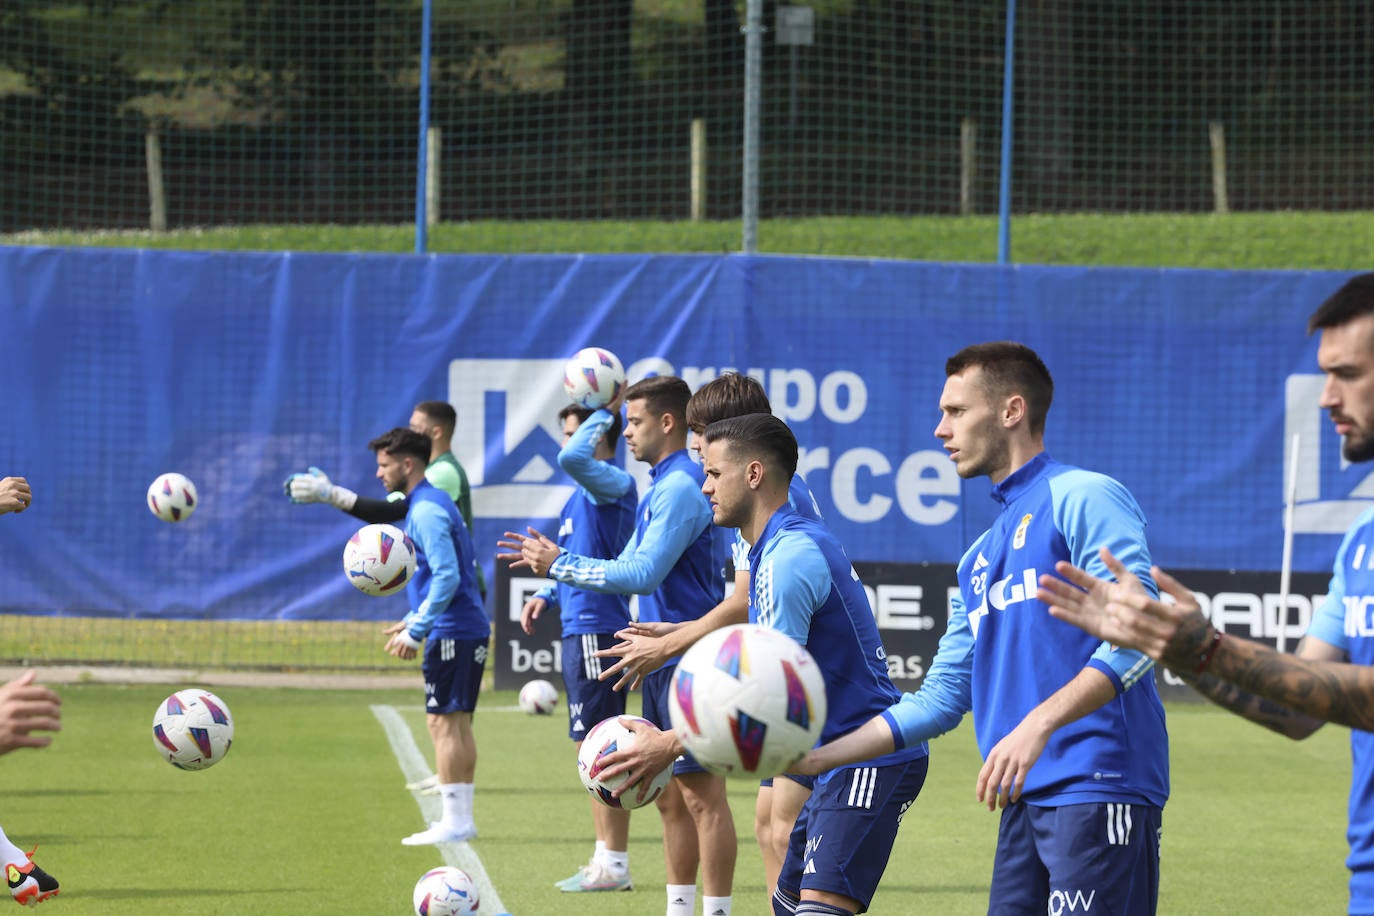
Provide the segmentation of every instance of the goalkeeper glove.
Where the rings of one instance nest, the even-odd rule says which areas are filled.
[[[300,504],[317,503],[327,503],[344,511],[349,511],[354,507],[358,495],[352,490],[333,484],[321,469],[311,466],[307,473],[293,473],[285,481],[283,489],[292,502]]]

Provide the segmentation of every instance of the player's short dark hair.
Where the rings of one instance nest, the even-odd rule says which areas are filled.
[[[644,399],[647,412],[655,417],[670,413],[679,424],[685,425],[686,408],[691,396],[690,388],[683,379],[673,376],[652,376],[634,383],[626,389],[624,401]]]
[[[428,464],[431,452],[431,440],[423,434],[405,427],[398,427],[371,440],[367,445],[374,453],[383,451],[395,457],[414,457],[419,463],[420,467],[424,467]]]
[[[1032,349],[1020,343],[1011,341],[996,341],[967,346],[946,360],[945,371],[947,377],[959,374],[970,368],[978,367],[982,369],[986,389],[990,397],[995,400],[1018,394],[1025,399],[1031,432],[1042,433],[1053,397],[1053,380],[1043,361]]]
[[[414,410],[424,414],[432,419],[434,423],[442,428],[445,435],[451,437],[456,429],[456,409],[446,401],[432,400],[427,400],[419,403],[415,406]]]
[[[564,422],[570,416],[576,416],[580,427],[595,411],[575,403],[566,405],[559,411],[558,416],[560,423]],[[614,451],[617,447],[623,425],[622,417],[617,413],[612,415],[612,422],[608,427],[602,438],[610,447]]]
[[[789,482],[796,472],[799,453],[798,443],[793,433],[784,421],[768,413],[755,413],[716,421],[705,428],[704,437],[706,446],[718,441],[726,442],[731,454],[747,460],[758,460],[780,472],[783,478]]]
[[[1309,318],[1308,327],[1309,334],[1322,329],[1342,326],[1357,318],[1367,314],[1374,314],[1374,273],[1365,273],[1350,278],[1315,310]]]
[[[762,384],[755,378],[735,372],[727,372],[702,385],[690,398],[686,407],[686,425],[693,432],[700,436],[708,425],[721,420],[756,413],[772,413],[771,404]]]

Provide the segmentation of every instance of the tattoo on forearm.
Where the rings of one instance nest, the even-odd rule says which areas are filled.
[[[1268,699],[1249,692],[1209,674],[1198,676],[1187,671],[1178,675],[1211,701],[1224,708],[1281,735],[1296,739],[1305,737],[1321,725],[1309,716],[1296,712]]]
[[[1374,730],[1374,668],[1341,663],[1309,661],[1280,653],[1254,642],[1238,638],[1226,640],[1225,651],[1218,653],[1209,672],[1247,691],[1318,720],[1332,722],[1363,730]]]

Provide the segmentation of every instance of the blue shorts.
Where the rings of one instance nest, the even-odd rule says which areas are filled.
[[[929,758],[923,757],[884,766],[857,766],[829,771],[819,777],[794,826],[777,887],[793,897],[799,897],[802,889],[811,889],[844,895],[860,901],[858,912],[866,912],[888,861],[902,816],[917,797],[925,781]]]
[[[438,639],[430,638],[425,641],[422,668],[426,696],[425,713],[442,715],[457,712],[474,712],[476,707],[488,651],[488,639]]]
[[[783,773],[779,778],[784,778],[794,782],[810,791],[814,789],[816,777],[808,775],[798,774],[791,774]],[[760,787],[772,787],[776,777],[770,777],[760,781]]]
[[[1021,802],[1009,806],[1002,812],[989,899],[989,914],[1078,914],[1109,913],[1115,916],[1154,916],[1158,902],[1160,833],[1162,828],[1162,809],[1147,805],[1123,803],[1090,803],[1052,807],[1031,806]]]
[[[603,660],[594,656],[595,651],[618,644],[619,640],[612,634],[579,634],[563,637],[561,641],[561,668],[567,699],[569,723],[569,737],[576,742],[582,741],[592,726],[608,717],[624,715],[626,708],[626,693],[613,689],[614,678],[603,681],[598,679],[603,669]]]
[[[642,717],[664,730],[672,728],[669,711],[669,696],[677,666],[673,664],[659,669],[645,676],[641,685],[642,699]],[[688,754],[684,754],[676,759],[673,765],[673,776],[707,771]]]

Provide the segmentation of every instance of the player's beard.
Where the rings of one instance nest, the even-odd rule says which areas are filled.
[[[1353,463],[1367,462],[1374,459],[1374,437],[1366,433],[1359,433],[1352,431],[1346,435],[1342,447],[1342,454],[1345,459]]]

